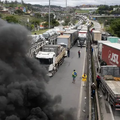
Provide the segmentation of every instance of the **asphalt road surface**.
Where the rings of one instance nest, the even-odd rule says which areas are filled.
[[[48,85],[46,85],[46,89],[53,97],[57,95],[61,95],[62,97],[62,99],[61,106],[65,109],[75,108],[76,112],[76,117],[80,117],[80,112],[82,107],[81,103],[83,98],[82,97],[82,84],[81,79],[83,72],[84,74],[84,69],[86,53],[86,49],[85,47],[81,49],[80,47],[74,46],[70,51],[70,56],[69,58],[65,58],[65,60],[64,62],[57,72],[50,80]],[[78,75],[77,76],[75,84],[72,83],[72,73],[74,69],[76,70]],[[81,56],[79,59],[78,56],[78,50],[81,50]]]
[[[95,30],[101,30],[101,26],[98,22],[92,21],[94,25]]]

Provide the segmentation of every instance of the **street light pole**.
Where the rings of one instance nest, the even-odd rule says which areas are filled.
[[[50,28],[50,0],[49,1],[49,30]]]

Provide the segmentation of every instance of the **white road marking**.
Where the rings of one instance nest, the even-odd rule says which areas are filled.
[[[77,120],[80,120],[80,116],[81,108],[82,96],[83,91],[82,93],[83,89],[83,82],[81,78],[80,92],[79,97],[79,104],[78,109]],[[85,64],[86,53],[86,49],[85,51],[84,59],[83,63],[84,62],[83,67],[82,76],[84,74]]]
[[[112,110],[110,105],[108,104],[110,111],[112,119],[113,120],[115,120],[113,114]]]

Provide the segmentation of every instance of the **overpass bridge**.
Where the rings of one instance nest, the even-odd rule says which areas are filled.
[[[112,15],[91,15],[91,17],[98,18],[120,18],[120,16]]]

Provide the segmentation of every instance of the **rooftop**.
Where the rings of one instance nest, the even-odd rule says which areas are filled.
[[[118,43],[114,43],[108,42],[110,43],[105,42],[107,43],[102,43],[105,45],[113,48],[116,49],[120,50],[120,44]]]
[[[69,38],[71,36],[69,35],[62,35],[58,36],[58,38]]]

